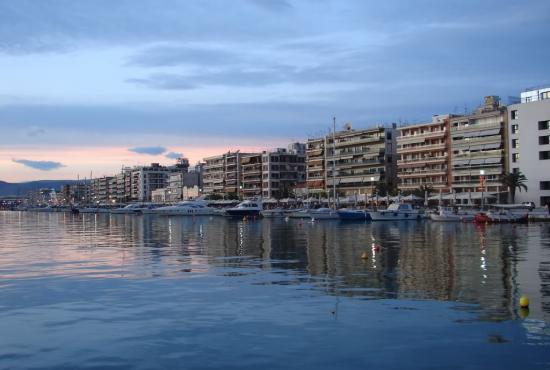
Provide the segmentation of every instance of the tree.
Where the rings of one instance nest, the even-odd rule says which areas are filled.
[[[411,193],[414,195],[420,198],[424,198],[425,194],[427,193],[429,197],[429,195],[434,192],[434,190],[432,186],[428,185],[422,185],[417,189],[416,189]]]
[[[503,175],[501,182],[508,187],[511,198],[512,203],[515,203],[515,199],[516,189],[519,189],[520,193],[523,188],[526,192],[529,189],[525,183],[527,179],[524,174],[522,174],[520,170],[519,172],[514,172]]]
[[[393,196],[397,195],[398,191],[397,187],[396,186],[392,184],[388,184],[384,182],[378,182],[376,185],[376,193],[380,196],[384,196],[388,195]]]

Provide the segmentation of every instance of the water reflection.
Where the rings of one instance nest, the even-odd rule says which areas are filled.
[[[550,225],[476,227],[472,224],[415,222],[405,223],[341,223],[336,221],[314,222],[276,219],[246,222],[218,217],[170,217],[115,215],[82,215],[10,212],[1,214],[0,232],[5,236],[0,253],[0,277],[7,280],[54,275],[105,278],[188,277],[193,274],[206,274],[217,268],[228,274],[237,274],[231,269],[248,268],[277,271],[282,269],[294,273],[286,277],[285,283],[307,282],[329,294],[373,298],[432,299],[481,304],[488,319],[499,320],[515,317],[518,297],[524,293],[531,299],[530,317],[548,321],[550,314]],[[360,258],[366,251],[368,258]]]

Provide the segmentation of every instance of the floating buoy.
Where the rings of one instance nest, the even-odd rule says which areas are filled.
[[[529,306],[529,300],[526,296],[522,296],[520,299],[519,303],[521,308],[528,308]]]
[[[374,248],[375,253],[376,252],[380,251],[380,248],[377,244]]]
[[[368,254],[367,252],[363,252],[361,256],[362,257],[360,258],[365,260],[369,258]]]

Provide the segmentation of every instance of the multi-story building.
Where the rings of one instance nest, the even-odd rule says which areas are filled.
[[[509,140],[508,144],[509,150],[508,158],[511,172],[520,172],[526,175],[528,191],[516,191],[515,202],[534,202],[539,206],[544,206],[550,202],[550,88],[522,92],[522,103],[508,106],[508,126]]]
[[[397,139],[397,152],[398,156],[397,167],[398,186],[400,191],[411,191],[423,186],[447,192],[450,190],[450,155],[449,115],[435,115],[430,123],[417,124],[399,128],[399,135]]]
[[[295,143],[290,145],[288,149],[280,148],[270,151],[264,151],[261,155],[261,192],[263,197],[270,198],[285,198],[290,196],[296,185],[304,183],[306,179],[305,160],[305,144]]]
[[[203,172],[203,194],[221,194],[224,192],[225,156],[224,154],[210,157],[204,159]]]
[[[242,153],[239,151],[234,152],[230,152],[226,153],[224,157],[225,161],[224,172],[224,193],[228,195],[239,196],[241,185],[241,158],[246,155],[251,153]]]
[[[262,195],[262,153],[252,153],[241,156],[241,171],[242,169],[240,196],[244,198],[250,198]]]
[[[307,140],[307,182],[309,193],[317,193],[322,192],[331,193],[334,185],[338,194],[344,196],[359,194],[372,194],[377,183],[383,182],[390,186],[396,184],[396,138],[398,134],[395,124],[388,128],[381,126],[372,129],[354,130],[347,124],[344,130],[333,133],[321,138]]]
[[[542,86],[530,88],[522,92],[521,93],[521,103],[526,103],[550,99],[550,86]]]
[[[168,178],[170,171],[167,167],[162,166],[157,163],[153,163],[149,166],[140,166],[132,169],[132,183],[131,188],[132,200],[142,201],[151,201],[151,197],[152,191],[158,189],[166,187]]]
[[[326,191],[325,160],[325,153],[326,141],[324,137],[322,138],[316,138],[308,139],[306,146],[306,155],[307,159],[306,164],[306,179],[308,192],[313,195],[325,192]]]
[[[478,191],[498,192],[506,190],[502,187],[501,177],[506,171],[506,108],[500,105],[498,96],[489,96],[484,99],[484,104],[472,114],[450,118],[452,179],[451,183],[452,189],[457,192]],[[484,178],[484,187],[480,186]]]

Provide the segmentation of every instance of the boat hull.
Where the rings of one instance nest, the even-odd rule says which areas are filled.
[[[412,212],[408,213],[394,212],[374,211],[376,212],[369,212],[370,218],[371,216],[372,221],[410,221],[423,219],[419,213]]]
[[[260,210],[256,210],[252,209],[248,210],[246,209],[228,209],[225,214],[231,217],[259,217],[260,215]]]

